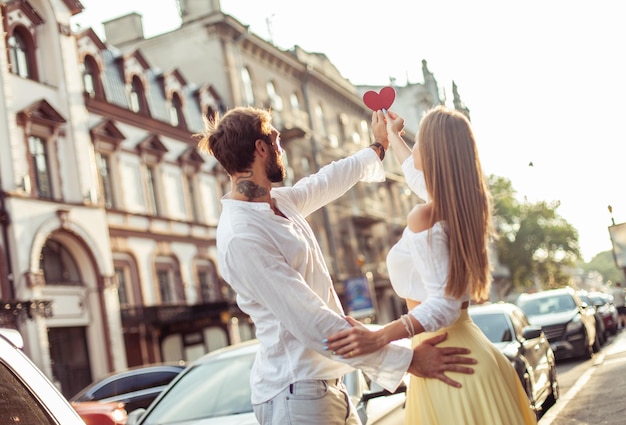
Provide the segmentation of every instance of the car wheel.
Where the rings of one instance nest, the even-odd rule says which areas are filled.
[[[549,375],[551,391],[544,403],[542,410],[545,411],[556,403],[559,398],[560,394],[559,383],[558,385],[556,366],[553,362],[550,366],[550,370]]]

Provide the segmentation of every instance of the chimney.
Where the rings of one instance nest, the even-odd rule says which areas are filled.
[[[102,23],[105,31],[106,42],[114,46],[118,46],[128,42],[140,40],[144,38],[142,19],[142,15],[135,12],[131,13]]]
[[[220,0],[177,0],[178,2],[179,11],[183,25],[186,23],[208,15],[212,13],[221,12],[221,7]]]

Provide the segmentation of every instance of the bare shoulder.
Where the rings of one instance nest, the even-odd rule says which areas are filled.
[[[410,230],[415,233],[421,232],[428,229],[432,227],[431,223],[432,205],[429,201],[429,203],[421,204],[416,205],[407,216],[407,224]]]

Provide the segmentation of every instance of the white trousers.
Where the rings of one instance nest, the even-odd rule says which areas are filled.
[[[361,422],[345,388],[341,380],[306,380],[293,383],[275,397],[264,403],[253,406],[256,418],[261,425],[361,425]]]

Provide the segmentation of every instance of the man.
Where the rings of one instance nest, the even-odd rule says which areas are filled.
[[[223,208],[217,231],[218,264],[222,275],[236,292],[238,305],[254,321],[260,345],[251,376],[252,398],[256,417],[261,424],[360,424],[340,377],[354,368],[360,368],[379,384],[392,391],[396,389],[406,371],[419,376],[436,378],[451,385],[459,385],[443,372],[472,373],[472,369],[462,365],[473,364],[474,360],[460,355],[469,353],[467,349],[434,347],[446,337],[430,340],[414,349],[391,344],[371,355],[341,358],[325,350],[324,338],[339,330],[349,327],[315,236],[305,217],[342,195],[359,181],[383,181],[384,175],[381,159],[389,142],[385,140],[344,159],[332,163],[292,187],[272,188],[272,183],[282,182],[285,177],[279,134],[271,124],[271,115],[265,110],[247,107],[234,109],[209,124],[198,147],[213,154],[231,177],[231,192],[222,199]]]
[[[611,290],[611,294],[613,297],[613,302],[618,312],[617,329],[622,330],[626,324],[626,312],[625,293],[623,288],[621,282],[616,282]]]

